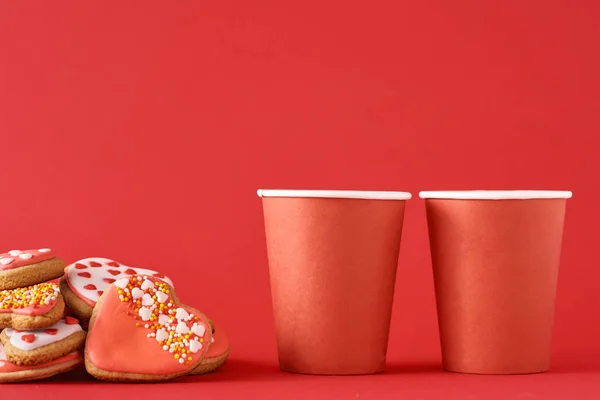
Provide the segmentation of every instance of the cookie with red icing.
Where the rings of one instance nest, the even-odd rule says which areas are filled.
[[[173,286],[172,280],[156,271],[139,268],[133,268],[122,264],[110,259],[104,258],[86,258],[69,265],[65,269],[65,275],[59,282],[61,292],[65,299],[67,306],[74,315],[83,320],[90,320],[93,309],[103,292],[114,282],[118,280],[129,276],[138,274],[149,275],[156,277]]]
[[[201,363],[190,375],[197,375],[210,373],[215,371],[225,363],[230,353],[230,348],[229,339],[221,327],[212,323],[212,332],[213,330],[211,344],[206,354]]]
[[[4,346],[7,361],[13,364],[30,366],[48,363],[74,352],[82,349],[85,341],[86,333],[79,324],[77,319],[66,317],[50,327],[44,329],[34,330],[21,330],[9,328],[4,330],[0,335],[0,340]]]
[[[202,313],[188,306],[181,304],[170,285],[159,278],[147,275],[136,275],[119,279],[107,288],[95,307],[90,321],[85,350],[85,363],[87,372],[100,380],[119,381],[162,381],[189,374],[200,365],[212,342],[212,334],[210,322]]]
[[[44,379],[73,369],[83,363],[83,356],[81,352],[74,352],[58,358],[46,363],[25,366],[11,363],[7,360],[3,345],[0,342],[0,383],[20,382]]]
[[[64,274],[64,261],[56,257],[51,249],[45,248],[34,250],[12,250],[6,253],[0,254],[0,290],[14,289],[49,281],[58,278]]]
[[[46,282],[31,286],[20,288],[0,291],[0,329],[7,328],[13,328],[22,330],[46,328],[58,322],[64,315],[65,306],[62,295],[60,294],[58,285],[52,282]]]

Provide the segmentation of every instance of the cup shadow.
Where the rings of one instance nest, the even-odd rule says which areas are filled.
[[[272,364],[249,360],[228,359],[225,364],[216,371],[207,374],[192,376],[188,376],[177,379],[177,381],[184,382],[188,381],[203,382],[215,382],[226,381],[230,382],[237,381],[258,381],[281,380],[282,376],[289,375],[280,371],[276,362]]]
[[[280,380],[284,379],[293,380],[305,379],[313,377],[327,377],[325,376],[290,373],[281,371],[276,363],[269,364],[248,360],[228,360],[225,365],[215,372],[209,374],[197,376],[190,376],[178,379],[184,381],[189,380],[209,382],[230,381],[265,381]],[[421,363],[389,363],[384,371],[370,376],[393,375],[421,374],[436,373],[444,373],[442,366],[433,362],[425,362]]]
[[[550,370],[546,373],[551,374],[571,374],[600,373],[600,362],[586,361],[588,362],[562,362],[551,365]]]
[[[407,363],[388,363],[384,372],[380,373],[383,375],[392,375],[397,374],[402,375],[419,374],[442,373],[446,372],[442,368],[441,364],[433,362],[411,362]]]

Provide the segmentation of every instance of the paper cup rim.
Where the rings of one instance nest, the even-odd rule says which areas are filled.
[[[412,198],[412,194],[408,192],[390,191],[368,191],[346,190],[292,190],[270,189],[257,189],[257,195],[262,198],[267,197],[284,197],[307,198],[328,198],[351,199],[380,200],[408,200]]]
[[[572,191],[548,190],[459,190],[455,191],[421,191],[418,196],[423,199],[447,199],[470,200],[503,200],[536,199],[568,199],[572,197]]]

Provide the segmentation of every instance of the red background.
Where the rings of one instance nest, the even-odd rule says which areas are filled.
[[[148,395],[175,391],[205,390],[205,398],[222,395],[301,396],[341,398],[380,398],[386,393],[449,398],[540,398],[580,391],[579,399],[599,392],[600,370],[600,270],[596,259],[599,185],[598,136],[600,108],[599,3],[594,1],[454,1],[292,2],[250,1],[0,2],[0,177],[3,188],[0,237],[1,249],[52,246],[68,263],[89,256],[107,256],[129,265],[159,269],[175,280],[179,296],[226,326],[232,341],[232,355],[226,368],[216,375],[148,388]],[[261,206],[256,188],[315,188],[419,191],[437,189],[569,189],[575,193],[567,208],[551,373],[524,377],[476,377],[441,372],[431,269],[423,202],[415,196],[407,207],[389,349],[390,372],[383,375],[353,378],[307,377],[277,373]],[[112,392],[113,385],[96,384],[89,398]],[[21,395],[46,388],[57,382],[19,387]],[[66,393],[80,393],[84,386],[59,386]],[[140,390],[141,386],[118,386],[119,393]]]

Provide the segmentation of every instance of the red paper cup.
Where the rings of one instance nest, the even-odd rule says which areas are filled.
[[[556,292],[566,201],[573,194],[564,191],[442,191],[438,192],[421,192],[420,197],[425,199],[431,249],[443,363],[445,369],[454,372],[485,374],[520,374],[544,372],[549,369],[550,351]]]
[[[383,371],[385,367],[391,314],[405,204],[412,195],[403,192],[315,191],[259,190],[258,195],[262,198],[273,305],[280,369],[289,372],[325,375],[347,375],[370,374]]]

